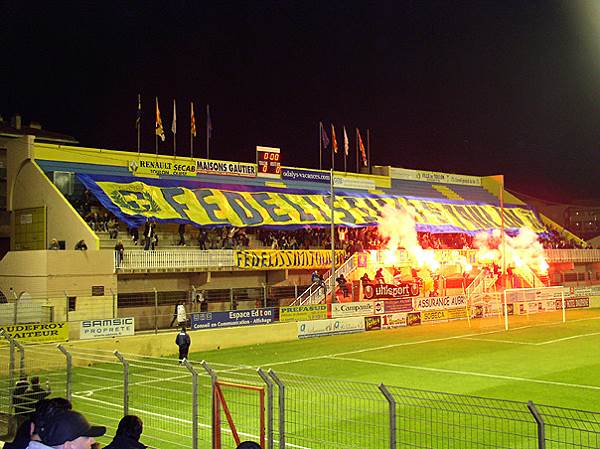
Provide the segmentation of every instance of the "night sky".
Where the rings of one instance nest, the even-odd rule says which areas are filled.
[[[156,2],[48,2],[0,1],[2,56],[0,72],[0,113],[6,119],[20,111],[26,123],[36,119],[46,129],[73,135],[85,146],[135,151],[137,93],[143,95],[142,151],[154,152],[154,97],[158,95],[165,129],[170,129],[173,97],[178,102],[178,154],[189,155],[189,103],[192,99],[202,114],[196,118],[200,132],[196,146],[198,157],[204,149],[204,106],[210,103],[213,128],[211,158],[254,162],[256,145],[282,147],[284,165],[318,168],[318,124],[321,119],[328,127],[334,122],[340,144],[343,126],[371,130],[372,164],[477,175],[505,173],[507,189],[550,200],[563,201],[600,198],[600,1],[565,0],[429,1],[358,2],[354,1],[168,1]],[[167,130],[167,142],[161,145],[160,153],[172,154],[172,135]],[[335,167],[344,167],[340,154]],[[349,130],[353,152],[354,132]]]

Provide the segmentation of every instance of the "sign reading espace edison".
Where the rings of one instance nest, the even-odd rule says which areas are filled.
[[[133,317],[126,317],[124,318],[101,319],[91,320],[84,320],[80,322],[80,339],[91,339],[109,337],[113,337],[134,335],[135,326]]]
[[[275,308],[263,308],[257,309],[237,310],[216,312],[194,313],[191,318],[191,330],[239,326],[255,325],[273,323]]]

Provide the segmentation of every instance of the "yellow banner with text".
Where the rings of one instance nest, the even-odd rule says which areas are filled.
[[[325,250],[239,250],[235,252],[236,266],[241,269],[258,270],[301,269],[308,269],[331,268],[332,255],[331,251]],[[335,252],[335,263],[338,267],[344,262],[345,252],[339,250]]]

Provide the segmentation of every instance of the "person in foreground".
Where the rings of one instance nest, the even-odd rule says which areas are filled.
[[[146,445],[142,444],[139,440],[143,430],[143,424],[141,419],[134,415],[125,415],[120,421],[115,435],[110,444],[104,447],[104,449],[147,449]]]
[[[37,431],[40,441],[31,440],[26,449],[90,449],[95,443],[94,438],[104,435],[106,431],[106,427],[102,426],[92,426],[82,414],[71,410],[56,413],[48,419],[40,422]]]
[[[260,445],[258,443],[251,441],[244,441],[239,444],[236,449],[262,449]]]

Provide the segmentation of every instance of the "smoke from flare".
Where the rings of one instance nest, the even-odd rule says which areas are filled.
[[[378,229],[379,234],[384,238],[389,239],[385,252],[385,264],[395,264],[398,247],[402,247],[407,251],[408,255],[414,259],[419,267],[425,266],[432,272],[439,270],[440,263],[434,259],[434,250],[425,250],[420,246],[417,235],[416,227],[416,223],[412,215],[404,208],[400,209],[388,204],[382,211],[382,217]]]

